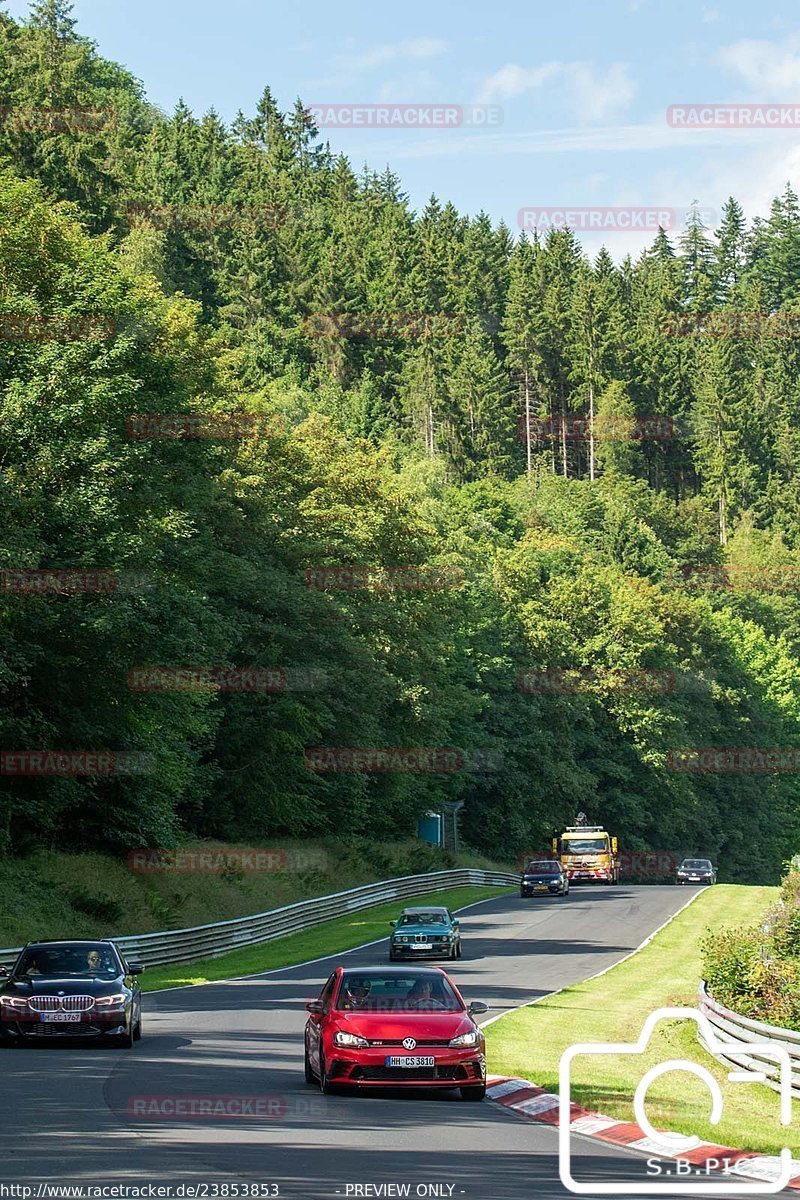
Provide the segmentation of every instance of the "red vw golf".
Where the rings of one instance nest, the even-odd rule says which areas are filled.
[[[386,1087],[459,1088],[463,1099],[482,1101],[486,1089],[485,1038],[472,1017],[488,1010],[482,1001],[467,1005],[450,977],[438,967],[404,967],[336,968],[317,999],[305,1004],[309,1015],[305,1030],[305,1081],[318,1084],[323,1093],[330,1093],[338,1087]]]

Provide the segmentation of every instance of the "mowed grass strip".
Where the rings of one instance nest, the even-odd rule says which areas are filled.
[[[389,921],[396,918],[404,907],[428,903],[448,907],[452,910],[512,892],[509,888],[466,886],[397,900],[361,910],[325,922],[305,931],[291,934],[221,956],[189,964],[170,965],[148,969],[141,978],[143,991],[153,991],[166,988],[200,984],[285,967],[347,950],[390,934]],[[388,961],[388,953],[381,950],[376,961]],[[466,924],[462,930],[466,941],[470,937]],[[436,959],[437,965],[445,965],[445,960]]]
[[[717,885],[706,889],[642,950],[601,977],[570,988],[503,1017],[487,1029],[489,1071],[524,1078],[557,1093],[560,1054],[573,1044],[588,1042],[630,1043],[636,1041],[649,1014],[662,1006],[697,1006],[697,992],[702,970],[699,941],[708,930],[754,923],[778,897],[778,888]],[[711,1096],[697,1076],[672,1071],[655,1080],[648,1092],[647,1115],[656,1129],[695,1135],[711,1142],[774,1155],[785,1145],[800,1157],[800,1101],[795,1101],[791,1126],[780,1126],[778,1095],[761,1083],[729,1083],[726,1069],[701,1048],[693,1020],[660,1022],[645,1054],[619,1057],[582,1055],[573,1060],[571,1099],[577,1103],[623,1121],[634,1121],[633,1096],[638,1082],[648,1069],[670,1059],[687,1059],[706,1067],[721,1085],[725,1103],[723,1120],[716,1127],[709,1123]]]

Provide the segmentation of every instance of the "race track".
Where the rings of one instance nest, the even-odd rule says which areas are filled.
[[[426,1195],[423,1185],[444,1185],[428,1194],[482,1200],[567,1196],[559,1181],[556,1130],[528,1122],[492,1104],[461,1102],[457,1092],[322,1096],[304,1083],[302,1069],[303,1003],[316,995],[335,962],[386,962],[385,942],[321,961],[245,980],[145,995],[145,1038],[132,1050],[47,1044],[0,1051],[4,1101],[0,1133],[1,1183],[209,1184],[208,1196],[223,1195],[221,1185],[275,1183],[278,1196],[316,1197],[397,1195],[374,1185],[411,1184],[409,1195]],[[568,899],[521,900],[516,893],[469,908],[462,917],[464,958],[450,966],[466,999],[486,1000],[492,1016],[603,969],[628,953],[690,899],[687,889],[672,887],[575,888]],[[645,1179],[643,1158],[583,1139],[577,1143],[581,1169],[598,1180]],[[175,1097],[257,1097],[262,1114],[236,1117],[172,1116]]]

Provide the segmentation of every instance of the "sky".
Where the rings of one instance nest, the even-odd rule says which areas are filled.
[[[224,120],[252,112],[266,84],[283,110],[299,97],[325,114],[321,136],[355,165],[394,169],[417,212],[433,193],[470,215],[484,211],[513,230],[570,221],[590,254],[604,243],[617,259],[650,243],[661,212],[678,238],[687,207],[696,201],[706,225],[715,229],[723,202],[733,193],[749,218],[766,214],[771,199],[790,181],[800,190],[800,17],[796,0],[719,0],[502,0],[480,5],[449,0],[264,2],[245,0],[74,0],[79,32],[95,41],[101,53],[125,65],[145,86],[149,100],[169,113],[181,96],[198,116],[213,107]],[[788,105],[791,123],[778,128],[752,127],[681,127],[667,120],[670,105]],[[362,108],[360,117],[345,106],[380,105],[403,123],[381,128],[341,126],[343,121],[378,119]],[[27,0],[6,0],[6,8],[15,18],[27,15]]]

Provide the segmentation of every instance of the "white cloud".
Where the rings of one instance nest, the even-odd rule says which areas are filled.
[[[636,86],[630,76],[627,65],[623,63],[614,63],[605,74],[597,73],[587,64],[577,63],[567,68],[567,78],[574,89],[579,112],[583,118],[592,121],[600,121],[608,119],[627,108],[635,95]]]
[[[387,102],[402,103],[408,101],[409,96],[425,96],[436,95],[440,81],[434,73],[424,70],[406,71],[401,76],[395,77],[386,77],[381,84],[375,98],[377,102]]]
[[[776,42],[753,39],[743,39],[722,48],[717,55],[718,63],[733,72],[763,100],[777,100],[794,101],[800,77],[800,45],[795,37]]]
[[[390,44],[378,45],[340,60],[341,65],[355,71],[369,71],[391,62],[410,61],[418,61],[440,56],[448,50],[448,44],[440,39],[428,38],[417,38]]]
[[[636,92],[636,86],[630,75],[627,63],[614,63],[604,71],[588,63],[552,61],[528,68],[510,62],[483,81],[475,103],[488,103],[512,99],[550,83],[559,83],[565,86],[571,94],[571,100],[580,118],[590,122],[607,120],[628,107]]]
[[[427,61],[446,53],[450,50],[449,44],[439,39],[424,37],[379,45],[359,50],[355,39],[349,38],[342,42],[346,52],[333,55],[329,61],[333,71],[330,75],[301,80],[301,86],[306,90],[319,90],[342,91],[351,89],[356,77],[365,75],[391,63],[398,64]],[[399,98],[408,82],[407,78],[393,80],[385,77],[381,85],[382,93],[380,99]],[[425,86],[435,85],[436,80],[425,78]],[[418,76],[418,83],[422,86],[423,78]],[[403,98],[408,94],[406,89]]]
[[[527,91],[538,87],[551,79],[558,77],[563,70],[563,64],[556,62],[550,62],[537,67],[525,68],[515,64],[507,64],[492,75],[485,79],[476,98],[476,103],[487,103],[511,99]]]

